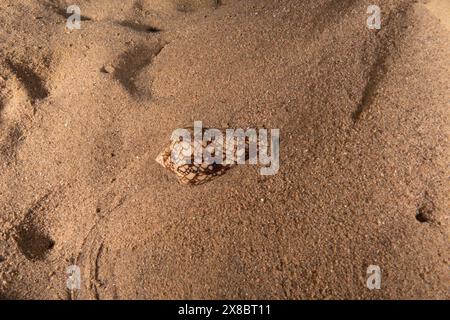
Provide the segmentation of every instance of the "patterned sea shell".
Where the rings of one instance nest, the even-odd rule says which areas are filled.
[[[179,183],[187,185],[200,185],[224,174],[236,164],[232,162],[228,164],[224,162],[220,163],[195,163],[194,158],[196,148],[209,148],[214,157],[214,145],[212,141],[202,141],[201,145],[194,143],[193,139],[191,142],[181,141],[171,141],[170,145],[167,147],[157,156],[156,161],[177,176]],[[233,152],[234,158],[243,157],[248,161],[249,137],[245,138],[245,150],[237,150],[237,144],[229,145],[224,140],[222,149],[223,153],[221,157],[226,158],[226,152]],[[220,130],[225,138],[225,129],[220,129]],[[193,137],[193,128],[184,128],[191,131]],[[203,128],[203,133],[208,129]]]

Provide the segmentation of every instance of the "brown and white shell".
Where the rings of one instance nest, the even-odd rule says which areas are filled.
[[[187,185],[200,185],[224,174],[235,165],[234,163],[230,164],[220,163],[194,163],[194,157],[195,151],[194,142],[179,141],[175,140],[157,156],[156,161],[165,168],[172,172],[177,176],[179,183]],[[203,141],[201,147],[206,148],[210,147],[214,148],[211,141]],[[248,159],[248,139],[246,138],[245,158]],[[235,156],[240,156],[237,152],[237,146],[235,143],[233,152]],[[223,147],[223,159],[225,159],[225,154],[228,146]],[[185,128],[187,129],[193,132],[193,128]],[[208,129],[207,128],[203,128],[203,132]],[[225,137],[225,131],[222,129],[224,135]],[[189,159],[188,164],[187,161],[182,161]],[[200,145],[195,146],[200,148]]]

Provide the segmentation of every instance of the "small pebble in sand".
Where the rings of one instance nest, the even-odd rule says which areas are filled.
[[[114,72],[115,70],[115,68],[111,65],[107,65],[102,68],[102,72],[110,74]]]

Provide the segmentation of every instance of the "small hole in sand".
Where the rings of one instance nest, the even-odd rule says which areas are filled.
[[[55,244],[56,243],[52,240],[50,240],[48,244],[48,250],[50,250],[54,248]]]
[[[416,213],[416,220],[422,223],[430,222],[430,218],[428,214],[421,208],[419,208]]]
[[[149,26],[151,27],[148,27],[146,28],[146,32],[152,33],[156,33],[161,31],[161,29],[158,29],[160,28]]]
[[[31,228],[22,228],[18,233],[18,237],[17,242],[21,251],[27,259],[32,260],[44,260],[49,251],[53,249],[56,243],[46,234],[34,226],[29,227]]]

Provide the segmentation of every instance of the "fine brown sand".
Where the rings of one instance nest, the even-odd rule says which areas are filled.
[[[67,30],[65,9],[74,2],[50,0],[1,0],[0,5],[0,298],[9,299],[384,299],[449,299],[450,119],[450,20],[449,1],[377,0],[382,12],[382,30],[368,30],[366,9],[373,1],[333,0],[137,0],[133,1],[77,0],[82,15],[81,30]],[[185,187],[153,160],[167,144],[172,130],[193,124],[196,119],[213,128],[275,127],[281,130],[280,171],[274,176],[261,177],[257,166],[237,166],[225,175],[202,186]],[[366,286],[368,265],[379,265],[382,272],[381,290],[369,290]],[[81,271],[81,290],[68,291],[66,267],[77,264]]]

